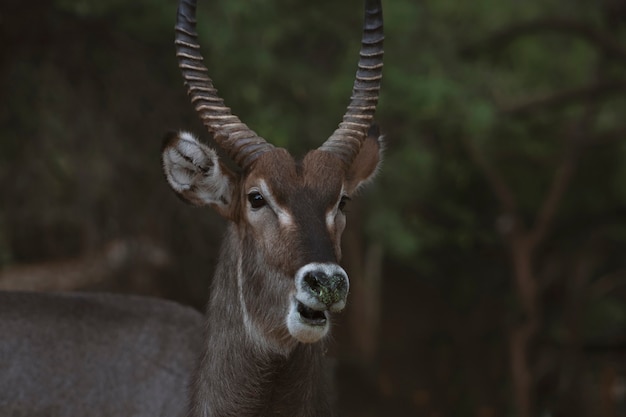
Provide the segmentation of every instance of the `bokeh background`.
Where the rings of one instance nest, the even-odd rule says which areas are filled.
[[[339,408],[342,416],[615,417],[626,414],[626,0],[385,0],[386,51],[383,90],[376,118],[387,136],[386,162],[377,180],[349,209],[343,259],[352,279],[351,305],[335,326],[331,355],[335,359]],[[173,52],[174,0],[2,0],[0,12],[0,288],[131,292],[169,298],[203,309],[225,222],[210,210],[187,207],[168,189],[160,169],[160,144],[166,132],[182,128],[207,136],[188,102]],[[336,127],[347,104],[356,67],[362,12],[361,0],[212,0],[199,5],[199,31],[208,68],[227,104],[260,135],[298,155],[322,143]]]

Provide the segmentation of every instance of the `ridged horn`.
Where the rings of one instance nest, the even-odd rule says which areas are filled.
[[[330,137],[319,149],[331,152],[340,157],[348,167],[357,155],[366,136],[369,128],[373,120],[379,96],[383,64],[383,42],[384,38],[383,27],[382,5],[380,0],[365,0],[365,15],[358,68],[350,102],[339,126]]]
[[[274,147],[247,127],[237,116],[232,114],[230,108],[226,107],[223,100],[219,96],[204,64],[197,39],[196,24],[196,0],[180,0],[178,5],[177,18],[175,29],[175,44],[178,61],[191,101],[205,126],[213,136],[217,144],[226,151],[230,158],[241,168],[247,168],[263,153]]]

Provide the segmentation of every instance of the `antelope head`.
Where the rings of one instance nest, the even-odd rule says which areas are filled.
[[[228,168],[218,157],[214,150],[201,143],[188,132],[172,133],[166,140],[162,155],[165,174],[170,185],[183,200],[198,206],[210,206],[231,222],[226,244],[220,263],[230,257],[232,265],[229,279],[237,282],[238,299],[232,301],[241,305],[247,332],[275,344],[299,342],[314,343],[328,334],[331,315],[344,309],[349,288],[348,276],[338,263],[341,257],[340,241],[346,222],[344,206],[356,192],[374,176],[381,161],[381,144],[377,129],[372,124],[381,81],[383,50],[382,12],[380,0],[366,0],[365,20],[359,62],[351,100],[339,128],[318,148],[309,152],[300,160],[296,160],[284,149],[275,147],[251,130],[225,106],[214,87],[200,54],[195,27],[195,0],[183,0],[179,6],[176,30],[177,57],[191,100],[204,124],[215,140],[240,169],[236,172]]]

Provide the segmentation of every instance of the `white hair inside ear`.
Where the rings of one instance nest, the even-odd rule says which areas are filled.
[[[193,134],[186,132],[181,132],[168,139],[163,149],[162,156],[163,168],[168,182],[174,191],[191,204],[202,206],[207,205],[226,205],[230,203],[231,176],[226,173],[220,164],[218,155],[214,150],[199,142]]]

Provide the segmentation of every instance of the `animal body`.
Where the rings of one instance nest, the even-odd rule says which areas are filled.
[[[109,415],[128,416],[181,415],[187,407],[187,416],[272,416],[325,417],[333,415],[331,386],[323,354],[333,315],[344,309],[349,291],[348,275],[339,264],[341,256],[340,239],[346,224],[344,205],[376,174],[382,156],[378,130],[372,126],[382,75],[382,12],[379,0],[366,0],[362,45],[352,97],[338,129],[320,146],[298,160],[257,135],[226,107],[215,89],[200,54],[195,27],[195,0],[180,0],[175,41],[180,68],[195,109],[216,142],[239,168],[236,172],[227,167],[213,150],[186,131],[168,135],[162,152],[163,167],[169,185],[184,200],[194,205],[211,207],[229,222],[210,290],[210,298],[203,326],[199,315],[183,306],[144,298],[103,295],[50,295],[31,293],[0,293],[0,366],[10,370],[0,374],[0,415],[90,416]]]

